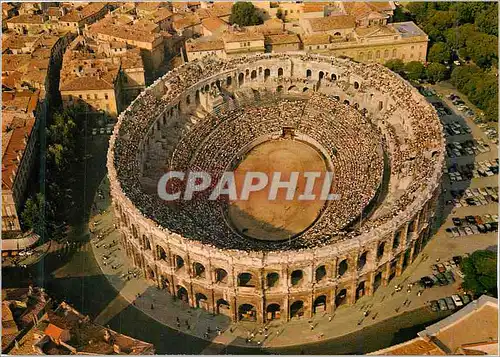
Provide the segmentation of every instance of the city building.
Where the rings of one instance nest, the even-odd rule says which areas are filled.
[[[38,128],[39,122],[37,118],[40,113],[39,98],[41,92],[37,91],[8,92],[2,91],[2,225],[3,241],[7,238],[12,238],[21,233],[21,228],[19,216],[24,204],[30,176],[33,170],[37,156]]]
[[[241,37],[255,32],[270,36],[265,38],[265,52],[277,52],[298,51],[348,57],[360,62],[375,62],[384,63],[391,59],[400,59],[405,62],[414,61],[425,62],[429,37],[413,22],[390,23],[395,6],[392,2],[358,2],[306,3],[284,2],[277,3],[263,2],[255,2],[255,5],[265,18],[264,25],[250,26],[238,30]],[[223,26],[220,19],[212,25],[217,31],[212,31],[203,26],[203,19],[199,30],[199,16],[190,14],[186,17],[177,19],[176,23],[184,25],[179,33],[186,34],[186,28],[192,29],[187,36],[202,35],[204,36],[186,41],[186,53],[189,60],[213,53],[223,58],[262,51],[260,43],[228,44],[224,38],[233,33],[239,33],[237,28]],[[213,9],[208,6],[197,11],[204,15],[210,13]],[[277,17],[280,9],[282,19],[286,19],[285,23]],[[219,45],[222,38],[224,45],[224,49]]]
[[[30,286],[27,288],[16,288],[2,289],[2,353],[9,353],[19,345],[19,341],[27,331],[29,331],[39,318],[45,314],[50,308],[52,302],[49,296],[40,288]]]
[[[143,63],[139,48],[129,48],[125,42],[120,41],[102,42],[86,36],[78,36],[69,46],[64,56],[63,67],[61,73],[60,90],[64,106],[66,107],[81,103],[85,103],[88,109],[92,111],[104,111],[114,118],[120,112],[122,107],[134,99],[145,86],[145,76]]]
[[[418,333],[418,337],[406,342],[383,349],[369,354],[370,355],[488,355],[499,356],[498,341],[498,300],[483,294],[482,296],[450,316],[428,327],[424,330]]]
[[[113,354],[130,355],[151,355],[156,352],[153,345],[119,333],[90,321],[89,317],[82,314],[63,301],[55,310],[49,310],[37,320],[36,324],[26,336],[23,349],[13,349],[10,354],[24,354],[67,355],[71,354],[82,355],[109,355]]]

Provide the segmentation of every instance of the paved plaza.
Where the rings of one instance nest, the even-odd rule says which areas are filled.
[[[106,178],[100,186],[101,194],[96,196],[94,210],[103,212],[92,217],[90,226],[93,231],[92,248],[97,261],[104,274],[122,297],[155,320],[170,327],[212,342],[203,352],[210,354],[220,353],[227,344],[235,345],[274,348],[322,341],[345,335],[392,317],[429,306],[429,301],[445,297],[457,292],[461,281],[459,277],[454,284],[425,290],[418,296],[420,288],[414,284],[410,289],[407,284],[417,282],[421,277],[432,273],[431,267],[437,260],[446,261],[456,256],[497,245],[497,232],[454,238],[449,238],[445,233],[445,228],[453,226],[450,217],[491,213],[497,213],[498,203],[481,206],[455,208],[442,206],[438,214],[446,219],[437,232],[414,262],[406,268],[402,275],[392,280],[388,286],[379,288],[373,296],[362,297],[355,305],[337,308],[333,316],[326,314],[318,314],[311,319],[304,318],[283,323],[277,320],[264,326],[248,322],[232,323],[227,317],[220,315],[215,316],[201,309],[192,309],[179,300],[174,300],[166,291],[160,290],[142,276],[138,269],[131,266],[119,244],[119,233],[114,229],[113,214],[110,210],[109,190]],[[451,184],[445,174],[443,186],[448,192],[442,203],[450,199],[449,190],[470,187],[497,186],[498,175]],[[96,319],[98,323],[105,324],[125,306],[111,302]],[[490,144],[492,151],[473,157],[453,159],[451,160],[474,161],[490,160],[497,157],[497,145]],[[474,123],[466,118],[465,123],[472,128],[471,136],[490,142]],[[443,120],[465,120],[454,114],[443,118]],[[110,232],[100,241],[96,237],[100,232]],[[403,290],[395,292],[395,285],[403,285]],[[430,102],[439,99],[430,97]],[[452,136],[451,140],[462,140]]]

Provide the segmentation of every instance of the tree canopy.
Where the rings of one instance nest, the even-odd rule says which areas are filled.
[[[240,26],[250,26],[264,23],[262,19],[258,14],[257,10],[254,5],[250,2],[237,2],[233,4],[229,21],[232,24],[236,24]]]
[[[428,56],[427,60],[430,62],[443,63],[449,63],[451,60],[451,53],[446,43],[442,42],[435,42],[429,50]]]
[[[44,196],[40,192],[33,197],[28,199],[25,203],[21,216],[24,228],[28,229],[33,229],[34,232],[42,236],[45,229],[45,200]]]
[[[440,63],[431,63],[427,66],[426,71],[426,75],[429,80],[434,83],[442,81],[446,79],[447,79],[448,73],[447,67]]]
[[[483,294],[491,295],[497,297],[497,256],[495,252],[485,250],[481,250],[473,253],[462,261],[461,268],[465,276],[464,281],[462,285],[464,289],[473,292],[475,296],[479,296]]]
[[[417,61],[410,61],[412,62],[408,62],[405,66],[405,71],[408,79],[413,80],[415,81],[423,78],[425,74],[425,68],[422,63],[421,63]]]

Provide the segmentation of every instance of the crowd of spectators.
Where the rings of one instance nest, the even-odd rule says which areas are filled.
[[[219,73],[229,72],[241,65],[248,65],[248,58],[223,61],[215,57],[209,57],[188,63],[166,74],[154,85],[165,85],[165,90],[161,97],[154,94],[152,89],[145,90],[119,118],[118,135],[112,137],[110,147],[121,189],[142,214],[156,222],[159,227],[219,248],[245,250],[272,250],[309,248],[349,238],[390,222],[395,216],[409,215],[401,218],[407,220],[428,197],[423,196],[426,187],[439,178],[443,141],[440,125],[432,108],[426,104],[411,86],[380,66],[359,64],[347,60],[313,55],[263,54],[252,58],[252,62],[271,57],[277,60],[294,56],[304,61],[326,62],[361,77],[365,88],[375,88],[384,95],[392,98],[393,104],[370,120],[357,111],[325,95],[315,94],[303,101],[277,100],[246,105],[226,106],[226,110],[211,113],[184,131],[170,158],[164,158],[174,170],[209,171],[215,178],[228,168],[243,147],[260,136],[280,131],[283,126],[294,126],[297,131],[313,138],[330,154],[335,177],[334,192],[341,195],[341,200],[328,202],[321,216],[311,228],[294,239],[281,242],[264,242],[242,238],[223,222],[224,207],[220,201],[195,200],[191,203],[165,203],[155,194],[145,194],[140,182],[143,169],[141,151],[154,122],[166,112],[172,114],[180,101],[185,90]],[[406,190],[385,205],[384,213],[364,220],[361,230],[343,229],[360,215],[377,193],[384,172],[383,147],[388,151],[390,175],[412,178]],[[393,124],[398,115],[406,115],[406,123],[396,131]]]

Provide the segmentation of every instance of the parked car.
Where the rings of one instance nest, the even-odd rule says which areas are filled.
[[[420,285],[424,288],[431,288],[434,284],[433,280],[429,277],[427,276],[425,276],[420,279]]]
[[[465,294],[461,296],[461,298],[463,302],[464,305],[466,305],[471,301],[471,297],[467,294]]]
[[[446,266],[445,268],[444,264],[440,263],[438,264],[437,265],[438,270],[441,274],[442,273],[446,271]]]
[[[467,235],[472,235],[474,234],[471,228],[469,227],[465,227],[464,229]]]
[[[458,227],[462,225],[462,223],[461,219],[457,217],[453,217],[452,220],[454,225]]]
[[[459,296],[460,295],[454,294],[450,297],[452,297],[453,301],[456,306],[456,307],[460,307],[464,305],[462,301]]]
[[[451,284],[455,281],[453,274],[451,271],[448,271],[442,274],[445,276],[445,277],[448,283]]]
[[[460,256],[456,256],[452,257],[453,260],[457,266],[459,266],[462,260],[462,257]]]
[[[436,300],[432,300],[430,303],[431,307],[431,311],[434,312],[435,312],[439,311],[440,307],[438,301]]]
[[[456,307],[452,298],[450,297],[446,297],[445,300],[449,310],[454,310]]]
[[[448,310],[448,307],[445,300],[443,299],[439,299],[438,302],[439,307],[440,311],[444,311]]]

